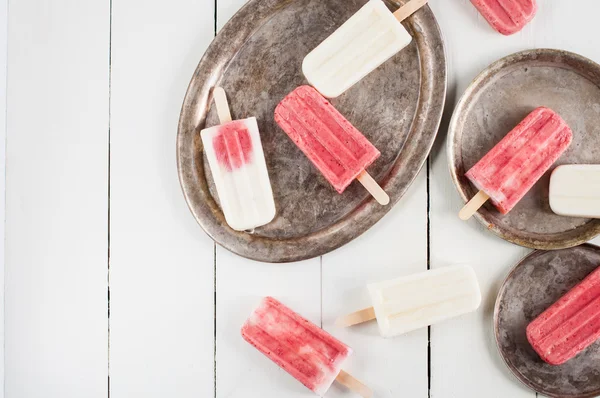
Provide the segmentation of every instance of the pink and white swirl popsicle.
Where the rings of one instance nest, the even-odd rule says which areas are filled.
[[[464,220],[469,218],[489,199],[502,214],[507,214],[523,197],[561,155],[571,143],[572,133],[565,121],[556,113],[547,107],[541,107],[534,110],[477,163],[468,171],[465,175],[480,192],[459,212],[459,217]]]
[[[201,131],[201,137],[223,212],[228,225],[235,230],[241,231],[251,229],[266,224],[272,220],[276,213],[272,190],[263,151],[257,121],[254,117],[241,120],[231,121],[231,117],[223,88],[217,87],[214,91],[215,102],[222,124]]]
[[[264,297],[261,302],[242,327],[242,337],[249,343],[312,391],[321,396],[325,394],[334,381],[339,382],[366,398],[373,396],[370,389],[342,370],[342,366],[352,353],[352,349],[275,299],[271,297]]]

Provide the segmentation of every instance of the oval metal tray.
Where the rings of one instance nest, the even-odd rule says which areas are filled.
[[[465,172],[479,160],[531,111],[538,106],[547,106],[559,113],[573,130],[573,142],[551,169],[561,164],[579,164],[600,163],[600,65],[576,54],[558,50],[540,49],[516,53],[500,60],[488,67],[473,81],[460,100],[454,112],[450,125],[448,139],[448,161],[453,181],[465,202],[476,194],[476,189],[464,176]],[[489,229],[504,239],[519,245],[536,249],[550,250],[576,246],[589,240],[600,233],[600,220],[566,217],[555,214],[550,210],[548,196],[550,170],[536,184],[508,215],[502,215],[489,202],[477,212],[475,217]]]
[[[526,335],[527,325],[591,272],[600,265],[600,247],[586,244],[577,247],[553,251],[535,251],[519,262],[509,274],[500,289],[496,302],[494,316],[496,341],[500,354],[508,367],[517,378],[527,386],[545,396],[560,398],[590,398],[600,395],[600,374],[597,367],[600,362],[600,342],[596,342],[574,358],[559,366],[553,366],[543,362],[528,342]]]
[[[379,206],[356,181],[341,195],[336,192],[273,120],[273,112],[278,102],[297,86],[306,83],[301,71],[302,58],[364,4],[366,0],[251,0],[224,27],[210,46],[196,69],[185,97],[178,128],[177,155],[179,177],[186,200],[197,221],[218,244],[244,257],[269,262],[285,262],[311,258],[328,252],[354,239],[382,218],[403,195],[425,162],[438,130],[444,104],[446,87],[446,63],[441,33],[431,10],[427,6],[404,22],[414,39],[412,43],[345,93],[331,102],[381,151],[381,156],[368,170],[382,185],[391,198],[390,206]],[[212,102],[212,87],[222,85],[228,94],[232,115],[236,119],[257,116],[277,209],[277,216],[272,222],[251,232],[237,232],[228,227],[219,206],[211,175],[207,166],[199,133],[202,128],[219,124]],[[400,6],[389,3],[391,10]]]

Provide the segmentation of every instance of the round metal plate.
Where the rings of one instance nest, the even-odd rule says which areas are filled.
[[[545,396],[561,398],[586,398],[600,395],[600,342],[596,342],[574,358],[560,366],[553,366],[543,362],[530,345],[526,337],[526,328],[529,323],[600,265],[600,247],[587,244],[581,246],[555,251],[534,251],[514,267],[502,285],[496,302],[494,316],[496,341],[500,353],[506,364],[516,377],[527,386]]]
[[[476,195],[476,190],[464,176],[465,172],[479,160],[531,111],[538,106],[547,106],[559,113],[573,130],[574,138],[571,145],[553,167],[562,164],[581,164],[600,163],[600,65],[576,54],[558,50],[538,49],[513,54],[494,63],[479,75],[471,84],[457,105],[450,124],[448,143],[448,159],[452,177],[462,198],[466,201]],[[549,250],[576,246],[589,240],[600,233],[600,220],[595,220],[558,216],[551,211],[548,198],[549,170],[508,215],[502,215],[489,203],[480,209],[475,217],[492,231],[504,239],[525,247]]]
[[[425,162],[437,132],[445,100],[446,80],[446,64],[442,39],[436,20],[427,6],[404,22],[414,39],[412,43],[345,93],[331,102],[381,151],[381,156],[368,170],[383,186],[391,198],[390,206],[379,206],[356,181],[341,195],[337,193],[273,120],[273,112],[278,102],[297,86],[306,83],[301,71],[302,58],[364,4],[366,0],[251,0],[227,24],[215,39],[200,62],[188,89],[180,118],[177,142],[178,172],[185,198],[197,221],[216,242],[235,253],[252,259],[271,262],[285,262],[311,258],[328,252],[354,239],[382,218],[403,195]],[[199,134],[202,128],[219,124],[212,102],[212,87],[219,84],[227,91],[233,118],[257,117],[277,208],[277,217],[269,224],[250,232],[237,232],[228,227],[221,212],[211,176],[206,163]],[[389,3],[391,10],[399,7]]]

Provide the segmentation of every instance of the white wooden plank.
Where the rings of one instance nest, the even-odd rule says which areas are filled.
[[[320,258],[288,264],[270,264],[247,260],[235,255],[217,246],[217,296],[216,337],[217,344],[216,355],[216,375],[217,397],[241,397],[245,398],[258,397],[305,397],[313,394],[241,338],[240,332],[241,326],[262,297],[267,295],[275,297],[306,318],[318,325],[321,325]],[[220,29],[246,1],[240,0],[218,0],[217,25]]]
[[[460,262],[473,264],[479,278],[483,295],[483,303],[478,312],[432,327],[432,381],[431,392],[434,397],[454,396],[469,397],[493,396],[498,397],[531,397],[535,394],[521,386],[505,367],[497,352],[493,335],[492,320],[494,302],[501,283],[512,266],[530,250],[507,243],[496,237],[474,220],[465,223],[460,221],[456,214],[463,204],[449,177],[445,147],[446,143],[440,141],[432,154],[431,197],[431,267],[435,268]],[[594,22],[594,11],[600,10],[600,4],[591,0],[578,2],[577,7],[558,0],[539,2],[539,14],[521,33],[508,37],[495,33],[467,0],[452,2],[432,0],[432,7],[438,18],[445,36],[448,51],[450,80],[446,122],[439,134],[445,134],[448,120],[455,103],[474,77],[489,64],[508,54],[528,48],[549,47],[568,49],[600,60],[600,50],[589,41],[581,40]],[[582,8],[589,11],[582,14]]]
[[[0,196],[0,218],[3,222],[0,225],[0,319],[4,320],[4,287],[5,255],[5,175],[6,168],[5,166],[6,120],[6,103],[7,61],[7,48],[8,4],[7,0],[0,0],[0,26],[6,27],[0,30]],[[4,398],[4,359],[0,363],[0,398]],[[0,326],[0,358],[4,358],[4,321]]]
[[[214,2],[210,0],[180,0],[167,2],[132,0],[113,0],[112,27],[111,164],[111,249],[110,272],[111,306],[110,333],[110,361],[111,397],[210,397],[214,395],[214,245],[197,224],[186,206],[177,178],[175,142],[179,112],[188,83],[199,60],[213,36]]]
[[[338,316],[371,306],[366,284],[395,278],[427,270],[427,205],[426,172],[424,168],[406,194],[390,213],[364,234],[351,243],[323,257],[322,273],[323,315],[323,328],[351,346],[355,352],[347,370],[364,382],[372,389],[376,397],[427,397],[428,386],[427,367],[427,328],[390,339],[380,337],[376,322],[344,329],[336,327],[334,323]],[[333,389],[328,397],[345,397],[349,393],[341,389]]]
[[[5,314],[6,333],[5,348],[5,393],[7,397],[57,397],[107,397],[108,348],[107,343],[108,161],[108,102],[109,2],[83,2],[64,0],[46,2],[23,0],[10,3],[8,68],[7,155]]]

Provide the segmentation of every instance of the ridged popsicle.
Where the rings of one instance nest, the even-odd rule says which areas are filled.
[[[252,117],[247,119],[233,121],[202,130],[201,137],[204,148],[223,212],[228,225],[235,230],[247,230],[266,224],[272,220],[276,213],[274,200],[263,151],[256,119]]]
[[[600,338],[600,268],[598,268],[546,310],[527,326],[526,335],[531,345],[544,361],[552,365],[560,365],[573,358],[593,343]]]
[[[287,372],[318,395],[323,396],[341,371],[343,364],[352,353],[352,349],[309,321],[299,315],[272,297],[265,297],[243,326],[242,335],[244,339]]]
[[[340,193],[372,163],[380,156],[380,152],[347,120],[324,98],[313,88],[309,86],[300,86],[284,98],[275,109],[275,121],[279,125],[333,186]]]
[[[560,156],[570,144],[572,139],[572,133],[566,122],[556,113],[547,107],[539,107],[532,112],[466,173],[466,177],[474,184],[476,188],[488,195],[492,202],[502,214],[508,213]]]
[[[481,14],[495,30],[504,35],[510,35],[519,31],[528,23],[533,19],[537,11],[537,5],[536,0],[471,0],[472,4],[476,7]]]

